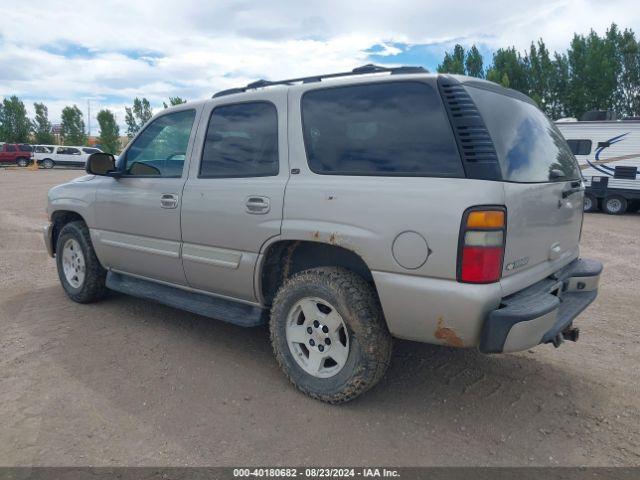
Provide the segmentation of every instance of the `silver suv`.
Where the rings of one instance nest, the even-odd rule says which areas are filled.
[[[576,161],[561,134],[528,97],[485,81],[465,77],[429,74],[417,67],[384,68],[369,65],[350,72],[275,82],[259,81],[242,88],[218,92],[212,99],[168,108],[152,118],[118,158],[99,152],[88,158],[87,175],[50,190],[45,241],[50,254],[56,257],[60,280],[69,298],[80,303],[100,300],[109,289],[157,301],[192,312],[247,327],[269,323],[274,354],[287,377],[305,394],[332,403],[348,401],[375,385],[389,365],[393,337],[456,347],[475,347],[485,353],[514,352],[542,344],[578,339],[572,320],[595,299],[602,264],[579,258],[584,188]]]

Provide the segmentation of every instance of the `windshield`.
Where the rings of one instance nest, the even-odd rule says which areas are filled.
[[[562,135],[556,127],[536,106],[521,100],[483,89],[467,86],[467,90],[476,104],[491,135],[499,160],[504,181],[527,183],[574,180],[582,178],[575,158]]]

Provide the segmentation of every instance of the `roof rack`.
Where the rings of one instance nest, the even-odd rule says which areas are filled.
[[[363,66],[355,68],[352,71],[296,78],[276,81],[272,81],[261,79],[250,83],[244,87],[234,88],[220,91],[214,94],[212,98],[245,92],[248,90],[278,85],[290,85],[296,83],[309,83],[321,81],[325,79],[377,73],[404,74],[429,73],[425,68],[418,66],[385,67],[372,64],[368,64]]]

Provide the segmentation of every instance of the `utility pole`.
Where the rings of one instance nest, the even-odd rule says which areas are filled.
[[[91,134],[91,116],[90,103],[90,99],[87,100],[88,113],[87,120],[88,120],[87,125],[88,125],[87,142],[91,141],[90,140]]]

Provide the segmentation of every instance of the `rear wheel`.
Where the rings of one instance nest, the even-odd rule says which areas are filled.
[[[603,209],[607,214],[614,215],[621,215],[625,213],[627,209],[628,205],[627,201],[624,197],[616,195],[606,197],[603,203]]]
[[[589,194],[585,194],[583,208],[584,212],[592,212],[596,210],[597,210],[597,202],[596,198]]]
[[[17,165],[20,167],[24,167],[28,166],[29,161],[25,158],[19,158],[17,161]]]
[[[288,279],[278,292],[273,304],[270,326],[272,344],[276,358],[285,374],[296,387],[311,397],[330,403],[341,403],[354,399],[375,385],[384,374],[389,364],[392,344],[376,294],[371,285],[354,273],[343,268],[328,267],[305,270]]]
[[[71,299],[79,303],[89,303],[101,299],[107,291],[105,284],[106,276],[106,271],[99,262],[92,245],[88,229],[84,223],[80,221],[67,223],[62,229],[56,243],[56,259],[59,278],[66,293]]]
[[[46,158],[48,159],[44,159],[41,163],[43,167],[47,169],[51,169],[53,168],[55,164],[54,164],[53,160]]]

